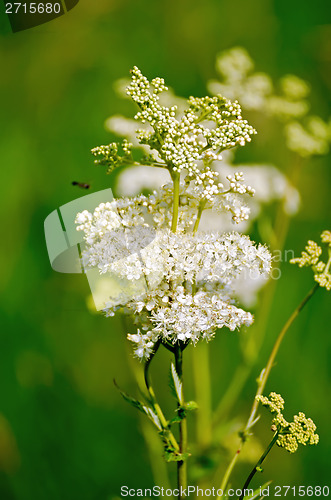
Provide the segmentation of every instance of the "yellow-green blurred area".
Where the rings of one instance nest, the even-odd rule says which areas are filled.
[[[112,186],[113,179],[94,166],[89,150],[96,145],[108,143],[113,139],[103,126],[105,119],[114,113],[132,114],[133,107],[114,93],[113,82],[126,76],[135,64],[149,77],[162,76],[179,96],[206,95],[206,80],[215,77],[214,60],[219,51],[239,45],[248,49],[257,67],[276,79],[291,72],[310,82],[312,111],[327,120],[331,113],[331,18],[328,0],[310,2],[279,0],[132,1],[126,0],[82,0],[66,15],[40,27],[11,34],[1,5],[0,87],[1,91],[1,255],[0,452],[0,500],[107,500],[120,496],[120,486],[151,487],[154,481],[141,423],[135,410],[124,402],[113,384],[113,378],[130,394],[137,394],[130,353],[120,319],[107,319],[87,308],[89,289],[84,275],[57,274],[50,268],[42,225],[49,212],[86,193],[71,181],[90,183],[93,191]],[[330,431],[330,293],[320,289],[298,318],[285,339],[265,391],[281,392],[286,402],[285,417],[302,410],[316,422],[321,443],[315,447],[302,447],[293,457],[281,449],[274,449],[254,484],[259,485],[272,478],[279,485],[324,485],[329,483]],[[285,320],[313,285],[311,272],[284,263],[273,301],[262,351],[242,394],[229,413],[230,424],[217,431],[210,456],[222,457],[225,465],[236,448],[236,432],[247,418],[256,387],[255,381]],[[306,161],[299,173],[298,186],[302,199],[301,211],[292,219],[285,245],[298,255],[309,238],[317,241],[322,229],[331,229],[331,155]],[[251,335],[249,330],[239,333],[219,332],[210,347],[214,408],[225,391],[241,359],[239,344],[241,335]],[[282,140],[263,142],[264,129],[259,127],[255,145],[240,150],[240,161],[273,163],[285,171],[288,162]],[[263,417],[254,429],[259,440],[247,445],[246,457],[232,476],[231,484],[241,487],[259,453],[271,438],[270,421],[262,408]],[[153,361],[152,374],[160,401],[170,417],[175,405],[167,389],[169,356],[166,351]],[[192,347],[184,352],[186,395],[193,399]],[[191,459],[191,484],[199,472],[196,460]],[[152,444],[154,431],[147,422],[143,430]],[[155,458],[152,464],[161,481],[163,474]],[[174,487],[175,465],[167,466]],[[256,317],[264,312],[256,306]],[[196,433],[193,422],[189,434]]]

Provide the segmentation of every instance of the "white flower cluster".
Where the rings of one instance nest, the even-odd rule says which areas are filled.
[[[266,247],[261,245],[255,246],[249,237],[234,232],[226,234],[210,233],[193,233],[187,231],[188,205],[182,216],[182,227],[175,233],[169,231],[166,217],[159,219],[163,209],[169,213],[167,188],[161,195],[141,196],[131,199],[120,199],[105,203],[96,208],[93,214],[86,211],[78,214],[76,220],[78,230],[84,231],[86,246],[82,256],[85,267],[97,267],[101,273],[109,273],[128,284],[128,293],[121,296],[121,301],[107,304],[105,309],[106,315],[112,315],[120,305],[129,313],[135,315],[142,331],[128,337],[136,344],[135,354],[141,358],[148,358],[157,340],[171,344],[179,341],[196,343],[200,338],[209,340],[218,328],[226,327],[231,330],[253,323],[252,315],[235,306],[230,285],[241,275],[267,276],[271,266],[271,257]],[[143,283],[139,293],[133,294],[129,283]]]
[[[204,209],[225,216],[226,212],[230,214],[233,222],[238,223],[248,219],[250,210],[243,195],[248,194],[253,194],[252,188],[244,184],[242,175],[234,173],[237,179],[235,188],[233,191],[229,184],[228,190],[215,194],[211,187],[209,191],[207,186],[192,183],[188,184],[181,181],[179,188],[178,227],[181,231],[188,231],[196,221],[199,205],[202,199],[204,200]],[[125,225],[133,225],[143,223],[145,219],[152,219],[153,226],[156,228],[170,228],[173,214],[173,187],[172,183],[167,183],[157,190],[154,190],[152,194],[148,196],[140,195],[130,199],[127,198],[118,200],[118,207],[115,201],[105,207],[112,210],[115,206],[119,217],[123,218]],[[152,179],[154,170],[147,167],[150,172]],[[208,194],[204,196],[207,190]]]
[[[208,163],[222,151],[238,145],[242,146],[251,140],[251,135],[257,132],[241,116],[241,109],[238,102],[232,102],[220,95],[213,97],[195,98],[191,97],[188,101],[189,108],[185,110],[181,117],[176,118],[177,107],[161,106],[159,102],[159,94],[167,89],[162,79],[154,79],[150,83],[137,67],[133,67],[131,83],[126,91],[141,109],[134,118],[150,125],[149,129],[140,130],[138,137],[141,144],[146,144],[153,150],[157,150],[158,154],[157,161],[163,161],[165,166],[169,166],[172,173],[180,173],[184,168],[190,178],[196,180],[198,184],[205,184],[204,180],[207,175],[210,184],[214,184],[208,166],[198,164],[201,160],[206,159]],[[219,188],[215,187],[213,193],[217,192]],[[154,92],[150,91],[152,85]]]
[[[243,107],[248,110],[256,110],[266,112],[283,119],[296,118],[300,117],[306,114],[309,108],[308,102],[305,99],[309,93],[310,89],[307,83],[294,75],[287,75],[282,78],[279,83],[280,93],[276,95],[272,80],[267,74],[254,72],[254,63],[246,50],[241,47],[235,47],[219,54],[216,60],[216,69],[220,77],[220,81],[214,80],[210,81],[208,85],[209,90],[214,94],[221,93],[231,99],[239,99]]]
[[[201,338],[210,340],[214,334],[217,328],[227,327],[232,331],[240,327],[244,324],[248,326],[252,324],[253,318],[251,314],[223,300],[217,295],[211,295],[203,291],[199,291],[194,295],[185,291],[183,287],[178,287],[175,292],[170,295],[172,301],[167,305],[157,307],[151,311],[151,322],[154,326],[152,332],[157,333],[173,344],[179,340],[185,342],[189,341],[195,343]]]
[[[256,190],[251,187],[252,186],[247,186],[243,184],[244,179],[243,172],[236,172],[233,176],[228,174],[227,178],[230,184],[230,187],[233,192],[241,194],[246,194],[254,195]]]
[[[220,53],[216,61],[216,69],[219,75],[219,80],[211,80],[208,85],[209,91],[214,94],[222,94],[231,99],[238,99],[245,110],[255,110],[279,119],[286,124],[284,130],[287,148],[303,157],[327,154],[331,140],[331,121],[327,122],[316,116],[306,116],[311,105],[307,99],[310,92],[310,87],[305,81],[294,75],[284,75],[275,86],[269,76],[264,73],[255,73],[253,61],[245,49],[238,47]],[[303,119],[303,123],[298,120]]]
[[[206,208],[213,209],[204,211],[200,225],[201,230],[229,231],[233,229],[233,225],[226,216],[226,211],[230,213],[234,222],[241,223],[237,230],[245,231],[249,229],[248,217],[252,221],[258,216],[265,205],[278,201],[283,202],[285,212],[291,215],[295,214],[299,208],[300,198],[298,191],[290,184],[285,175],[272,165],[232,165],[232,158],[227,151],[222,161],[216,161],[213,167],[219,175],[219,179],[225,184],[227,189],[226,180],[234,178],[242,173],[248,185],[237,186],[237,195],[234,189],[231,193],[220,196],[213,196]],[[117,193],[124,196],[133,196],[143,190],[155,191],[169,182],[169,174],[165,169],[156,167],[152,169],[146,166],[140,165],[123,170],[117,178]],[[195,191],[190,188],[191,194],[195,198],[191,200],[190,210],[197,210],[198,202],[196,198],[201,196],[202,187],[196,187]],[[244,197],[240,196],[244,192],[252,196]],[[254,191],[249,185],[254,185]],[[170,212],[164,211],[166,216]],[[236,172],[237,168],[241,172]]]
[[[305,127],[299,122],[293,121],[286,125],[286,130],[287,145],[290,150],[295,151],[305,158],[313,155],[321,155],[329,153],[329,145],[331,141],[331,121],[328,123],[324,122],[320,117],[312,116],[306,120]]]
[[[272,165],[233,165],[231,152],[227,151],[223,156],[223,160],[214,162],[213,166],[219,173],[221,179],[228,189],[227,179],[238,177],[237,169],[243,172],[248,185],[247,191],[251,185],[255,187],[255,197],[232,193],[221,196],[214,196],[212,201],[208,201],[202,214],[198,231],[227,232],[232,231],[235,221],[237,230],[241,232],[247,232],[252,221],[257,218],[265,206],[276,201],[283,203],[284,211],[290,215],[296,214],[300,201],[299,192],[290,184],[285,175]],[[170,227],[172,215],[172,185],[165,186],[169,179],[169,173],[163,168],[152,168],[141,165],[123,170],[117,179],[117,193],[121,195],[132,196],[143,190],[155,191],[153,195],[155,199],[154,206],[149,209],[153,212],[154,223],[159,227]],[[233,282],[232,287],[241,304],[250,307],[256,303],[260,289],[266,284],[268,277],[250,277],[244,276]],[[179,227],[188,230],[195,222],[199,204],[199,193],[191,187],[185,189],[182,185],[180,189]],[[239,193],[243,193],[247,189],[238,187]],[[163,197],[163,203],[156,202]],[[159,190],[163,184],[163,188]]]
[[[252,323],[253,315],[236,306],[233,288],[240,278],[266,279],[271,267],[271,255],[265,246],[254,244],[248,237],[235,232],[216,232],[206,233],[198,230],[203,211],[213,211],[219,214],[229,213],[235,223],[248,220],[250,210],[243,200],[247,195],[254,196],[253,187],[245,184],[242,172],[231,172],[220,181],[220,173],[211,168],[212,163],[221,160],[223,151],[249,142],[255,131],[241,116],[241,109],[238,102],[232,102],[220,95],[214,97],[190,98],[186,110],[180,105],[180,113],[176,107],[161,104],[160,95],[168,91],[162,78],[155,78],[150,83],[135,66],[127,93],[140,108],[135,118],[143,123],[144,129],[137,132],[140,147],[149,147],[144,158],[136,162],[131,154],[132,144],[125,139],[120,147],[115,143],[92,150],[98,164],[107,166],[109,171],[124,165],[148,165],[161,168],[172,182],[147,196],[139,195],[133,198],[123,198],[99,205],[93,212],[83,211],[76,216],[77,230],[84,231],[85,247],[81,253],[85,269],[94,268],[114,285],[104,309],[107,316],[112,316],[118,308],[132,315],[137,325],[137,333],[127,336],[135,345],[135,354],[141,359],[148,359],[160,342],[172,351],[180,342],[182,347],[190,342],[195,343],[200,339],[211,340],[217,329],[225,327],[233,330]],[[125,136],[125,123],[121,122],[122,132]],[[129,137],[133,129],[130,122]]]

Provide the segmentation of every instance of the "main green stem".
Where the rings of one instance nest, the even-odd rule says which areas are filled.
[[[178,495],[178,499],[181,500],[185,498],[185,494],[181,494],[183,489],[184,491],[187,487],[187,464],[186,459],[177,462],[177,481],[179,493]],[[187,423],[186,416],[180,421],[179,428],[179,450],[181,454],[185,454],[187,451]],[[180,380],[183,386],[183,372],[182,365],[183,361],[182,350],[181,346],[177,344],[175,347],[175,363],[176,371]]]
[[[220,486],[217,491],[220,491],[221,495],[218,495],[217,500],[222,500],[224,497],[225,490],[229,479],[233,469],[238,459],[241,450],[237,450],[236,454],[233,457],[223,477],[222,482]]]
[[[173,182],[173,214],[172,219],[171,230],[172,232],[176,232],[178,219],[179,205],[179,196],[180,178],[180,174],[172,171],[171,175]]]
[[[245,491],[248,487],[251,481],[257,472],[258,472],[261,465],[276,442],[278,438],[278,432],[276,432],[273,437],[271,441],[266,449],[255,466],[252,470],[245,483],[241,491],[242,491],[240,496],[238,500],[242,500],[243,499],[245,495]]]

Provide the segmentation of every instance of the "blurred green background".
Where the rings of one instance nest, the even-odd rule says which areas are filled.
[[[205,95],[205,81],[215,76],[214,63],[217,52],[236,45],[244,46],[256,62],[257,69],[277,78],[290,71],[305,79],[312,85],[312,109],[326,119],[331,115],[331,17],[327,0],[316,0],[312,3],[295,0],[232,0],[178,1],[80,0],[78,6],[61,18],[39,27],[15,34],[11,34],[1,5],[0,87],[1,91],[1,210],[2,220],[1,257],[0,448],[0,500],[100,500],[118,497],[123,484],[133,487],[150,487],[154,481],[137,413],[123,401],[113,385],[113,378],[131,393],[137,392],[121,322],[92,313],[87,307],[88,285],[83,275],[57,274],[51,269],[44,240],[43,221],[52,210],[86,193],[71,185],[72,181],[90,182],[93,192],[112,185],[112,179],[94,166],[89,150],[93,147],[111,141],[103,126],[104,120],[113,113],[131,113],[133,108],[116,96],[113,87],[114,80],[127,76],[132,65],[138,65],[148,77],[163,76],[178,95]],[[317,422],[320,441],[319,446],[300,450],[294,457],[276,448],[266,463],[264,476],[257,479],[257,485],[270,478],[280,485],[328,485],[330,474],[330,294],[321,289],[295,323],[284,342],[267,386],[286,397],[288,417],[302,409]],[[292,222],[285,246],[299,253],[309,237],[316,240],[322,229],[330,229],[331,197],[330,155],[312,160],[301,172],[298,186],[302,197],[302,209]],[[255,379],[263,365],[281,326],[312,285],[312,274],[284,263],[277,289],[261,355],[240,400],[232,407],[231,416],[245,422],[255,390]],[[238,346],[240,334],[220,333],[210,346],[215,403],[226,388],[240,358]],[[153,373],[162,404],[171,410],[173,403],[166,390],[169,359],[165,352]],[[283,167],[277,144],[262,159]],[[251,466],[244,462],[232,478],[238,488]],[[269,418],[255,430],[264,444],[269,438]],[[191,351],[187,351],[187,393],[193,397],[190,366]],[[253,161],[249,147],[240,158]],[[174,465],[169,467],[173,481]]]

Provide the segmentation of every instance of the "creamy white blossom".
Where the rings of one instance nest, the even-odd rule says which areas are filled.
[[[213,163],[222,161],[221,153],[236,146],[244,146],[256,132],[241,115],[240,105],[221,96],[197,98],[189,97],[188,108],[167,105],[160,101],[160,96],[168,91],[163,78],[155,78],[150,82],[135,66],[127,93],[140,109],[134,118],[144,126],[135,133],[140,146],[149,152],[139,162],[133,159],[132,124],[113,120],[108,126],[120,126],[125,137],[121,144],[114,143],[92,149],[96,164],[108,166],[108,173],[118,166],[147,164],[150,169],[161,168],[167,175],[166,183],[147,196],[139,195],[132,198],[121,198],[99,205],[93,212],[83,211],[76,216],[77,230],[84,232],[85,247],[82,252],[82,262],[86,269],[98,269],[100,274],[109,275],[109,281],[116,283],[118,292],[110,291],[104,310],[106,316],[111,316],[119,309],[131,315],[137,325],[137,332],[129,334],[128,338],[134,343],[136,357],[147,360],[161,342],[170,350],[177,344],[195,343],[201,339],[210,340],[218,329],[225,327],[232,331],[253,322],[253,316],[237,306],[234,287],[240,277],[267,277],[271,267],[271,255],[265,246],[252,242],[249,237],[237,232],[205,232],[198,229],[204,210],[227,216],[232,222],[238,224],[248,219],[250,212],[247,200],[255,194],[254,188],[246,183],[242,171],[219,172],[213,168]]]
[[[308,99],[310,88],[308,83],[295,75],[284,75],[275,85],[267,74],[254,72],[254,63],[246,50],[240,47],[235,47],[219,54],[216,60],[216,69],[219,75],[219,80],[211,80],[208,84],[209,91],[213,94],[221,94],[231,99],[238,99],[245,110],[253,110],[277,119],[283,122],[287,148],[303,157],[308,157],[314,155],[323,155],[328,153],[331,140],[331,121],[326,122],[317,116],[307,116],[310,106]]]
[[[252,323],[253,316],[236,306],[231,286],[242,274],[264,277],[268,275],[271,265],[271,255],[264,245],[254,245],[248,236],[237,233],[221,233],[186,232],[184,220],[187,214],[185,210],[181,230],[175,233],[168,228],[168,217],[147,224],[148,217],[162,213],[162,209],[170,211],[166,188],[162,196],[154,194],[149,197],[140,196],[132,199],[120,199],[100,205],[92,214],[86,211],[77,215],[78,230],[84,231],[86,244],[82,257],[85,267],[97,267],[100,273],[109,273],[123,280],[143,283],[143,293],[134,294],[128,292],[115,306],[110,302],[105,308],[106,315],[112,315],[119,306],[135,316],[142,332],[128,337],[136,346],[135,353],[140,358],[148,358],[155,343],[159,339],[172,344],[179,341],[196,343],[200,339],[210,340],[218,328],[226,327],[232,330]]]

